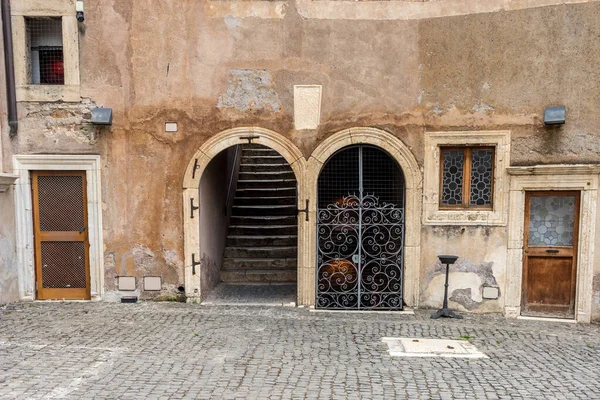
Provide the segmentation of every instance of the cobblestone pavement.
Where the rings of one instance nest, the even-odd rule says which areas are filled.
[[[427,399],[568,398],[600,399],[600,326],[580,325],[504,319],[498,316],[467,316],[465,320],[428,320],[428,313],[420,311],[415,315],[310,312],[303,308],[207,306],[173,303],[56,303],[17,304],[0,308],[0,398],[39,399],[63,398],[70,399],[219,398],[228,399],[330,398],[369,399],[417,398]],[[416,358],[391,358],[381,338],[388,336],[443,338],[468,338],[490,359]]]

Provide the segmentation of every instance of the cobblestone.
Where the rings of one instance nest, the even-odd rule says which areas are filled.
[[[117,304],[113,303],[21,303],[0,308],[0,398],[35,399],[143,399],[322,399],[327,398],[362,399],[507,399],[524,398],[587,399],[600,398],[600,326],[503,319],[499,316],[466,316],[465,320],[428,320],[429,312],[418,311],[416,315],[345,313],[315,313],[302,308],[209,306],[172,303]],[[391,336],[457,339],[466,338],[488,355],[489,359],[417,358],[391,358],[381,338]]]

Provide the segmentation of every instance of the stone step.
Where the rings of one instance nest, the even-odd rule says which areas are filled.
[[[297,273],[295,269],[288,270],[273,271],[265,270],[221,270],[221,281],[227,283],[252,282],[259,282],[292,283],[297,281]]]
[[[238,182],[241,180],[245,181],[250,180],[277,180],[284,179],[295,180],[295,176],[292,170],[284,170],[282,171],[266,171],[244,172],[240,172],[239,175]]]
[[[297,258],[224,258],[222,269],[225,270],[267,270],[290,269],[297,269]]]
[[[228,235],[254,236],[253,235],[263,236],[268,234],[271,235],[293,235],[297,234],[297,225],[282,225],[278,226],[260,225],[230,225]]]
[[[255,157],[251,156],[242,156],[241,160],[241,164],[283,164],[288,162],[284,158],[278,155],[274,156],[268,155],[270,156],[259,156]]]
[[[285,187],[287,188],[296,186],[296,179],[271,179],[267,180],[255,179],[250,180],[242,179],[238,179],[238,189],[257,188],[278,188]]]
[[[296,205],[296,196],[274,197],[242,197],[236,196],[234,199],[234,205],[292,205]]]
[[[296,196],[296,189],[295,185],[293,186],[284,187],[266,188],[253,188],[237,189],[235,195],[235,196],[248,197],[256,197],[269,196],[273,197],[278,196]]]
[[[257,247],[280,246],[297,246],[297,235],[230,235],[227,239],[227,246],[242,247]]]
[[[242,144],[241,147],[244,150],[266,150],[275,151],[275,150],[267,146],[257,143],[249,143],[247,144]]]
[[[297,257],[297,246],[278,246],[276,247],[226,247],[224,254],[224,258],[293,258]]]
[[[297,215],[297,210],[296,205],[234,205],[232,208],[232,216],[267,216],[286,215],[288,216]]]
[[[287,163],[277,164],[255,164],[249,163],[251,164],[240,164],[240,173],[249,172],[259,172],[266,171],[264,172],[281,171],[292,171],[291,167]]]
[[[287,225],[289,226],[297,224],[297,216],[288,216],[282,215],[284,216],[232,216],[230,219],[230,224],[235,226],[239,225],[262,226],[268,226]]]
[[[261,149],[243,149],[243,156],[253,157],[266,156],[282,156],[276,151],[271,149],[265,148]]]

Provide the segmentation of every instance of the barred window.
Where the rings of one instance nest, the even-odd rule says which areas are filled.
[[[25,22],[28,52],[28,74],[29,84],[40,85],[64,85],[64,69],[63,46],[62,21],[62,17],[26,17]]]
[[[492,205],[494,162],[494,147],[443,147],[441,149],[440,209],[457,209],[472,208],[491,209]]]

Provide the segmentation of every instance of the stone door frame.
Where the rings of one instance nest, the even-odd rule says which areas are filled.
[[[192,259],[197,262],[200,260],[201,250],[199,217],[191,218],[191,202],[198,207],[200,179],[209,162],[219,153],[229,147],[248,142],[247,137],[253,137],[252,142],[267,146],[279,152],[290,165],[296,177],[298,190],[297,205],[299,210],[304,210],[308,199],[308,222],[301,212],[298,219],[298,279],[297,302],[301,305],[314,306],[316,298],[316,222],[317,182],[323,163],[333,154],[344,147],[355,144],[369,144],[385,150],[400,166],[405,176],[406,185],[404,263],[404,301],[408,307],[417,307],[419,302],[420,249],[421,233],[422,171],[410,149],[399,139],[390,133],[374,128],[352,128],[343,130],[331,135],[318,145],[307,161],[300,150],[288,139],[274,131],[257,127],[241,127],[227,130],[213,136],[202,145],[189,162],[183,180],[184,264],[185,289],[188,302],[200,302],[202,298],[200,279],[200,273],[192,274]]]
[[[405,181],[405,218],[403,299],[408,307],[418,307],[419,299],[419,281],[421,261],[420,252],[421,230],[422,178],[422,172],[411,150],[399,139],[393,135],[380,129],[364,127],[357,127],[343,130],[330,136],[321,143],[317,147],[312,153],[307,164],[307,190],[310,200],[310,221],[307,245],[310,256],[310,267],[307,272],[311,275],[306,277],[305,281],[310,281],[309,287],[303,289],[306,304],[314,305],[316,297],[316,271],[317,267],[316,252],[316,243],[317,237],[316,224],[317,184],[319,175],[324,164],[333,154],[344,147],[360,144],[369,144],[384,150],[396,161],[404,173]]]
[[[306,161],[302,153],[290,140],[275,132],[267,129],[256,127],[242,127],[223,131],[213,136],[204,143],[191,159],[186,169],[183,182],[183,210],[184,232],[184,273],[185,291],[188,302],[200,302],[202,298],[200,278],[201,274],[197,271],[202,267],[196,263],[196,274],[192,274],[192,260],[198,263],[201,257],[202,244],[200,240],[200,222],[199,213],[195,211],[195,218],[191,218],[191,203],[199,207],[199,187],[201,178],[210,161],[222,151],[232,146],[248,143],[248,138],[252,136],[252,143],[263,145],[275,150],[284,157],[291,167],[296,177],[298,194],[297,199],[299,210],[304,208],[303,202],[306,197],[304,181]],[[298,218],[298,288],[303,287],[305,283],[301,281],[301,266],[306,266],[306,253],[302,251],[302,245],[305,241],[306,223],[304,218]]]
[[[21,299],[26,300],[35,300],[35,274],[32,199],[30,176],[30,171],[38,170],[63,171],[86,171],[89,248],[90,286],[92,300],[100,300],[104,292],[104,253],[102,221],[101,180],[101,167],[99,155],[14,155],[13,160],[14,173],[19,175],[15,188],[15,215],[17,231],[16,242],[18,269],[18,286]]]
[[[508,229],[508,240],[504,315],[509,318],[519,317],[521,313],[521,303],[523,252],[525,210],[525,199],[526,191],[540,191],[557,190],[580,191],[580,218],[576,272],[575,321],[586,323],[591,322],[593,268],[594,256],[596,212],[598,196],[598,175],[600,171],[599,166],[577,165],[546,165],[548,166],[514,167],[507,168],[507,173],[511,175],[510,190],[510,205]]]

